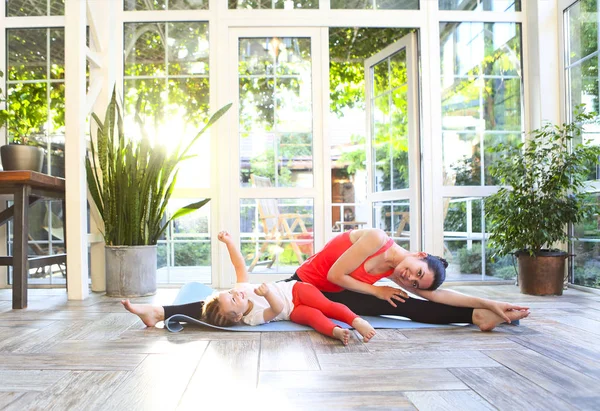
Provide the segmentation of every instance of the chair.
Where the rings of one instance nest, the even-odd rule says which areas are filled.
[[[395,217],[399,216],[400,217],[395,231],[394,236],[398,238],[402,236],[406,224],[410,222],[410,212],[386,212],[386,217],[394,216]]]
[[[269,246],[279,246],[284,242],[289,242],[298,259],[299,263],[303,263],[304,259],[303,254],[313,255],[313,233],[308,231],[303,220],[303,215],[296,213],[287,213],[283,214],[279,212],[278,199],[257,199],[257,205],[259,217],[265,237],[265,239],[259,251],[254,257],[249,267],[250,273],[258,263],[261,256],[268,250]],[[272,187],[271,183],[269,178],[255,175],[251,175],[250,178],[253,187]],[[272,253],[273,256],[270,261],[262,262],[267,264],[267,268],[271,268],[277,256],[277,253]]]

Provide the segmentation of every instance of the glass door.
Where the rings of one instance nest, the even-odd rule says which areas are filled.
[[[372,221],[370,226],[382,229],[399,244],[408,249],[417,250],[421,248],[421,236],[420,221],[421,217],[420,180],[421,171],[419,137],[418,80],[416,34],[411,33],[365,61],[366,94],[368,126],[368,145],[367,168],[368,172],[367,197],[372,209]]]
[[[293,275],[298,266],[314,253],[316,236],[322,236],[323,226],[314,222],[323,221],[323,183],[321,119],[320,29],[261,28],[257,29],[232,29],[230,40],[231,50],[235,53],[232,57],[230,83],[236,87],[232,92],[236,117],[230,141],[235,142],[232,147],[230,181],[235,181],[232,203],[236,204],[239,217],[239,244],[251,277],[251,282],[273,281]],[[230,271],[226,265],[225,274]]]

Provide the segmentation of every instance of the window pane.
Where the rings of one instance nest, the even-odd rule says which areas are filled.
[[[209,0],[124,0],[124,10],[129,11],[163,10],[191,10],[208,9],[209,4]]]
[[[125,48],[124,53],[125,66],[124,71],[124,76],[153,76],[166,74],[165,51],[165,45],[167,42],[165,36],[166,24],[162,23],[126,23],[124,29]]]
[[[481,11],[494,11],[498,12],[509,11],[513,12],[516,11],[521,11],[521,0],[439,0],[439,10],[464,10],[468,11],[472,10]]]
[[[47,15],[55,16],[64,15],[64,0],[50,0],[50,7],[48,7],[48,0],[6,0],[6,13],[7,17],[28,16],[49,16]]]
[[[239,65],[238,69],[240,106],[239,113],[240,164],[242,185],[248,186],[252,175],[268,178],[273,187],[313,187],[312,108],[312,80],[310,39],[302,38],[274,38],[245,38],[239,40]]]
[[[64,29],[50,29],[50,75],[51,79],[64,79],[65,63],[65,52],[64,47],[65,43],[64,34]]]
[[[65,9],[64,2],[66,0],[50,0],[50,15],[54,16],[63,15],[64,15],[64,7]]]
[[[47,62],[48,53],[47,48],[47,39],[48,29],[43,28],[41,29],[11,29],[7,30],[8,45],[7,44],[8,76],[8,80],[23,80],[46,79],[48,67]]]
[[[569,105],[571,112],[571,118],[573,118],[578,105],[584,105],[583,109],[587,112],[600,112],[599,102],[598,77],[598,56],[594,56],[577,63],[567,71],[569,83]],[[583,125],[583,132],[581,136],[577,136],[573,143],[577,144],[581,143],[600,145],[600,124],[596,121]],[[588,180],[595,180],[600,179],[600,164],[590,164],[588,167],[589,171]]]
[[[514,277],[514,268],[512,273],[503,267],[509,266],[510,259],[502,258],[492,263],[493,251],[485,246],[485,237],[482,232],[482,220],[483,214],[482,201],[481,197],[468,197],[456,198],[444,197],[443,201],[444,233],[444,258],[448,260],[447,279],[452,280],[495,280],[494,276],[504,276],[508,278]],[[485,277],[482,278],[484,259],[485,261]]]
[[[250,270],[254,273],[293,274],[301,262],[314,253],[313,227],[314,223],[314,208],[312,199],[299,199],[269,198],[267,199],[241,199],[240,204],[240,232],[242,253]]]
[[[380,9],[378,10],[390,9],[419,10],[419,0],[331,0],[331,9]]]
[[[209,72],[209,64],[208,66],[209,57],[208,23],[193,23],[171,23],[167,24],[168,64],[167,70],[169,75],[197,75],[208,76]]]
[[[566,13],[566,17],[568,21],[568,38],[566,46],[567,60],[567,64],[571,64],[597,51],[598,49],[598,5],[597,0],[580,0],[567,9]]]
[[[228,9],[319,9],[319,0],[228,0]]]
[[[211,243],[209,218],[211,207],[210,202],[199,210],[173,221],[167,229],[165,235],[159,241],[157,253],[158,266],[157,283],[183,283],[194,281],[205,283],[211,283]],[[180,208],[188,204],[202,200],[198,198],[172,199],[167,208],[167,219],[171,216]]]
[[[572,244],[574,279],[575,284],[593,287],[600,288],[600,261],[598,257],[600,254],[600,215],[596,214],[574,225],[574,239],[572,239]],[[600,193],[592,193],[589,197],[590,204],[594,204],[600,207]]]
[[[494,157],[489,152],[490,145],[501,141],[515,144],[520,138],[523,128],[522,108],[521,49],[520,25],[512,23],[441,23],[441,37],[442,128],[444,168],[444,185],[492,185],[496,183],[489,175],[489,166],[493,164]],[[482,143],[485,154],[483,163],[481,157]]]
[[[377,202],[373,204],[373,215],[374,227],[384,231],[400,245],[408,249],[410,241],[410,206],[408,200],[397,200],[395,201]]]
[[[49,138],[50,148],[46,160],[50,159],[50,168],[49,173],[54,176],[65,177],[65,163],[64,159],[65,139],[65,85],[62,81],[61,83],[52,83],[50,93],[50,123]]]

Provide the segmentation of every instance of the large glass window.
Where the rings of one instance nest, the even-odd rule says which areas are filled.
[[[209,9],[209,0],[124,0],[123,5],[125,11],[137,11],[160,10],[188,10]]]
[[[367,126],[366,113],[364,64],[366,59],[410,33],[413,29],[393,28],[374,28],[342,27],[329,29],[329,46],[330,58],[329,67],[330,101],[329,134],[331,138],[332,232],[338,232],[358,228],[365,228],[369,213],[374,212],[366,205],[366,130]],[[375,211],[377,226],[395,234],[399,223],[396,215],[393,220],[384,214],[398,211],[395,204],[381,205],[382,210]],[[391,83],[380,76],[382,80],[377,82],[380,100],[395,101]],[[388,161],[380,166],[379,181],[390,181],[392,174],[392,162]],[[379,154],[386,146],[388,155],[391,147],[398,147],[402,144],[390,145],[390,138],[380,143]],[[393,120],[386,123],[389,131],[401,116],[396,115]],[[388,59],[381,66],[385,65],[386,73],[396,60],[392,59],[392,65]],[[392,156],[393,161],[402,167],[404,163]],[[406,139],[395,135],[395,142],[399,143]],[[398,150],[398,155],[406,157],[406,151]],[[405,175],[398,173],[394,170],[394,175]]]
[[[489,150],[500,143],[511,145],[521,143],[523,136],[521,26],[516,23],[462,23],[440,23],[441,86],[442,90],[442,133],[443,185],[448,186],[472,186],[474,194],[478,193],[476,187],[492,186],[498,183],[488,172],[498,156]],[[445,253],[451,267],[449,272],[452,279],[460,279],[467,274],[490,275],[495,267],[483,268],[483,262],[490,259],[485,243],[485,228],[481,226],[483,211],[480,200],[453,198],[445,198],[443,208],[445,225],[444,230]],[[478,252],[479,269],[472,264],[468,266],[459,262],[473,257]]]
[[[240,125],[239,129],[240,153],[240,180],[242,185],[250,186],[252,176],[267,178],[272,187],[313,187],[313,154],[312,75],[311,42],[309,38],[288,38],[271,37],[267,38],[239,38],[239,113]]]
[[[6,17],[31,16],[59,16],[64,15],[64,0],[6,0]]]
[[[499,258],[493,258],[493,252],[486,244],[484,212],[484,199],[480,197],[445,197],[443,201],[444,223],[444,258],[450,263],[447,272],[448,278],[455,280],[510,280],[516,277],[516,264],[511,255]]]
[[[419,0],[331,0],[330,5],[331,9],[370,9],[381,10],[402,9],[407,10],[412,9],[414,10],[419,9]]]
[[[581,0],[574,4],[565,11],[564,21],[565,25],[565,81],[566,85],[568,118],[573,118],[575,111],[582,107],[587,112],[600,113],[599,101],[600,97],[599,92],[598,62],[599,50],[598,44],[599,4],[597,0]],[[573,280],[575,284],[600,288],[600,231],[600,215],[596,215],[572,227],[574,236],[570,245],[574,257],[572,267]],[[582,140],[574,143],[594,144],[600,144],[600,125],[597,121],[583,125]],[[600,178],[600,166],[596,164],[590,164],[588,178],[592,182],[597,182]],[[599,204],[600,194],[594,187],[599,186],[590,183],[590,202]]]
[[[521,11],[521,0],[439,0],[439,10],[453,10],[476,11],[493,11],[497,12],[512,11]]]
[[[314,253],[313,229],[314,225],[314,207],[312,199],[302,198],[262,198],[260,199],[241,199],[240,204],[240,216],[241,250],[250,272],[257,272],[275,274],[293,274],[298,267],[303,261]]]
[[[319,9],[319,0],[228,0],[228,9],[284,9],[288,10],[295,9]]]
[[[124,80],[125,130],[132,138],[144,131],[157,144],[174,148],[179,144],[185,144],[198,133],[209,116],[209,55],[208,22],[179,22],[175,23],[155,22],[146,23],[126,23],[124,29]],[[184,282],[192,280],[194,275],[196,281],[210,281],[210,236],[209,217],[210,207],[206,207],[171,225],[165,235],[159,242],[159,282]],[[210,138],[208,132],[199,139],[189,152],[193,157],[184,161],[179,170],[174,198],[168,207],[172,211],[197,199],[177,194],[176,190],[210,188],[211,152]]]
[[[43,148],[45,152],[42,172],[64,178],[64,143],[65,100],[64,87],[64,28],[36,28],[34,29],[7,29],[7,47],[6,106],[9,113],[9,119],[6,126],[8,142],[18,141]],[[30,230],[29,255],[42,255],[55,254],[64,252],[63,211],[61,202],[46,201],[35,205],[30,209],[29,222]],[[49,266],[30,271],[30,283],[64,283],[65,267]],[[12,225],[9,231],[9,250],[12,251]]]

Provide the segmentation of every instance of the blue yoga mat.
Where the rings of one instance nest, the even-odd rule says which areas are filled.
[[[172,316],[165,320],[165,327],[172,332],[178,332],[183,330],[182,322],[223,330],[230,331],[267,332],[296,331],[309,331],[313,328],[288,321],[278,321],[256,326],[240,325],[229,327],[218,327],[193,318],[185,315],[178,315]],[[436,328],[444,328],[454,326],[452,325],[444,325],[420,323],[409,320],[402,317],[386,316],[379,316],[375,317],[363,316],[374,328],[401,329]],[[186,304],[198,301],[203,300],[214,292],[212,288],[204,284],[193,282],[184,285],[179,292],[172,305]],[[337,324],[344,328],[351,328],[343,323],[333,320]]]

